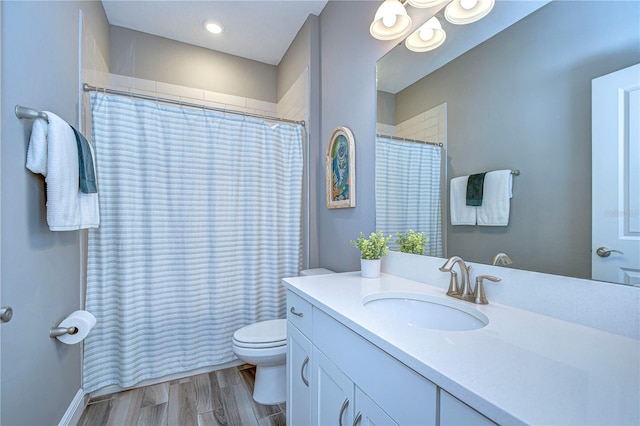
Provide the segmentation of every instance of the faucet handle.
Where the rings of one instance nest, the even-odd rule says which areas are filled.
[[[454,270],[442,267],[438,269],[443,272],[450,272],[451,275],[450,282],[448,290],[446,294],[449,296],[456,295],[458,295],[460,291],[458,283],[457,274]]]
[[[474,295],[474,300],[476,304],[488,304],[488,302],[485,295],[483,283],[483,278],[493,282],[498,282],[502,280],[498,277],[487,275],[480,275],[476,278],[476,282],[473,297]]]

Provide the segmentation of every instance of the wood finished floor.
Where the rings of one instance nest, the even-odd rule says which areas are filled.
[[[244,365],[150,386],[99,397],[90,401],[83,413],[78,425],[85,426],[112,425],[116,426],[145,425],[153,426],[160,425],[174,426],[207,425],[240,426],[251,425],[258,426],[271,425],[278,426],[285,425],[285,404],[273,405],[261,405],[252,400],[252,396],[255,373],[255,366]]]

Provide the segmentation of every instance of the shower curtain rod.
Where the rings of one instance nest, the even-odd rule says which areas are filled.
[[[213,107],[205,105],[186,102],[165,98],[140,94],[112,89],[100,88],[84,83],[83,86],[83,91],[88,92],[92,92],[93,91],[139,99],[147,100],[182,106],[232,114],[245,116],[264,119],[264,120],[296,124],[306,127],[305,121],[299,121],[263,115],[239,111],[221,108]]]
[[[381,137],[390,139],[403,142],[416,143],[431,145],[437,146],[442,148],[443,144],[441,143],[425,141],[413,139],[399,137],[388,135],[380,134],[376,134],[377,137]]]

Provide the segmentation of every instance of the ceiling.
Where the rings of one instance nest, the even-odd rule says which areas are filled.
[[[278,64],[310,13],[318,16],[326,4],[328,0],[287,0],[283,1],[263,0],[211,0],[207,1],[143,0],[101,0],[110,25],[123,27],[214,50],[274,65]],[[211,34],[204,29],[202,22],[209,19],[222,23],[226,30],[220,35]]]

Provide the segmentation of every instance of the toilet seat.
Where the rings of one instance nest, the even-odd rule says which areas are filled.
[[[265,348],[272,348],[286,345],[286,319],[271,320],[263,321],[246,326],[238,330],[234,333],[232,341],[234,345],[244,348],[256,349]]]

